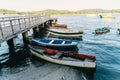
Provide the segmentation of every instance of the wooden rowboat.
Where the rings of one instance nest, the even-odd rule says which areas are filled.
[[[53,32],[49,32],[48,35],[48,37],[56,38],[65,39],[77,39],[81,40],[82,38],[82,34],[75,34],[71,35],[63,34],[58,34]]]
[[[65,24],[60,24],[52,23],[52,27],[61,28],[67,28],[67,25]]]
[[[101,34],[105,33],[110,32],[110,29],[107,27],[102,27],[104,28],[99,28],[95,30],[96,35],[97,34]]]
[[[91,68],[95,68],[96,66],[96,57],[94,56],[82,54],[77,54],[70,52],[62,52],[57,50],[47,49],[39,49],[38,47],[32,46],[29,45],[30,50],[33,55],[36,56],[41,59],[51,62],[64,65],[72,66],[76,67]]]
[[[39,38],[35,38],[31,40],[33,41],[32,42],[36,44],[37,45],[39,45],[47,48],[58,49],[72,49],[76,48],[79,41],[77,40],[67,40],[52,38],[47,38],[43,39]]]
[[[63,29],[59,28],[49,28],[48,31],[54,33],[58,34],[71,35],[79,34],[83,34],[83,30],[75,30],[67,29],[61,28]]]

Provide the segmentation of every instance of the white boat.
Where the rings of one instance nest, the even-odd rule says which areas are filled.
[[[96,66],[96,57],[94,56],[82,54],[77,54],[69,52],[61,52],[57,50],[47,49],[42,50],[44,49],[40,49],[34,46],[29,46],[30,48],[31,53],[35,56],[41,59],[51,62],[64,65],[72,66],[76,67],[89,68],[95,68]]]
[[[95,14],[86,14],[86,16],[91,17],[95,17],[97,15]]]
[[[83,34],[83,30],[75,30],[62,28],[49,28],[48,31],[51,32],[59,34],[63,34],[66,35],[64,34],[68,35],[81,34]]]
[[[52,32],[49,32],[48,35],[48,37],[56,38],[69,39],[82,39],[82,34],[78,34],[70,35],[64,34],[60,34]]]
[[[100,15],[99,14],[100,18],[106,19],[109,18],[113,18],[114,19],[116,17],[111,14],[107,14],[105,15]]]

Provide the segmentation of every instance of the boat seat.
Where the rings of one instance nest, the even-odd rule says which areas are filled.
[[[65,44],[65,41],[63,41],[62,44]]]
[[[86,58],[84,61],[87,62],[93,62],[93,60],[91,59]]]
[[[55,41],[53,40],[52,40],[48,43],[51,44]]]
[[[64,53],[61,52],[59,52],[53,56],[50,57],[54,58],[58,58]]]

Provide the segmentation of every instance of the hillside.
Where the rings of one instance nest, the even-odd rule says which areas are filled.
[[[4,9],[0,9],[0,14],[93,14],[106,13],[120,13],[120,9],[112,10],[96,9],[87,9],[75,11],[61,10],[54,10],[50,9],[46,10],[38,11],[24,12],[19,12],[11,10]]]
[[[19,12],[11,10],[4,9],[0,9],[0,14],[19,14]]]

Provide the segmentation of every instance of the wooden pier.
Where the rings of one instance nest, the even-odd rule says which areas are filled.
[[[53,24],[51,23],[55,20],[57,19],[55,18],[52,19],[49,15],[33,15],[35,16],[31,15],[33,16],[16,16],[4,17],[0,17],[0,46],[3,41],[7,41],[7,43],[9,47],[9,53],[13,53],[15,52],[14,43],[14,37],[18,36],[18,34],[22,34],[24,45],[25,46],[27,46],[29,44],[28,31],[32,29],[33,30],[33,34],[36,35],[40,36],[39,35],[40,31],[41,28],[45,28]]]
[[[52,18],[48,15],[37,15],[33,16],[18,16],[4,17],[0,17],[0,43],[4,41],[6,41],[13,38],[14,37],[21,33],[23,33],[29,30],[42,24],[44,25],[45,24],[50,24],[53,19],[50,19]]]

